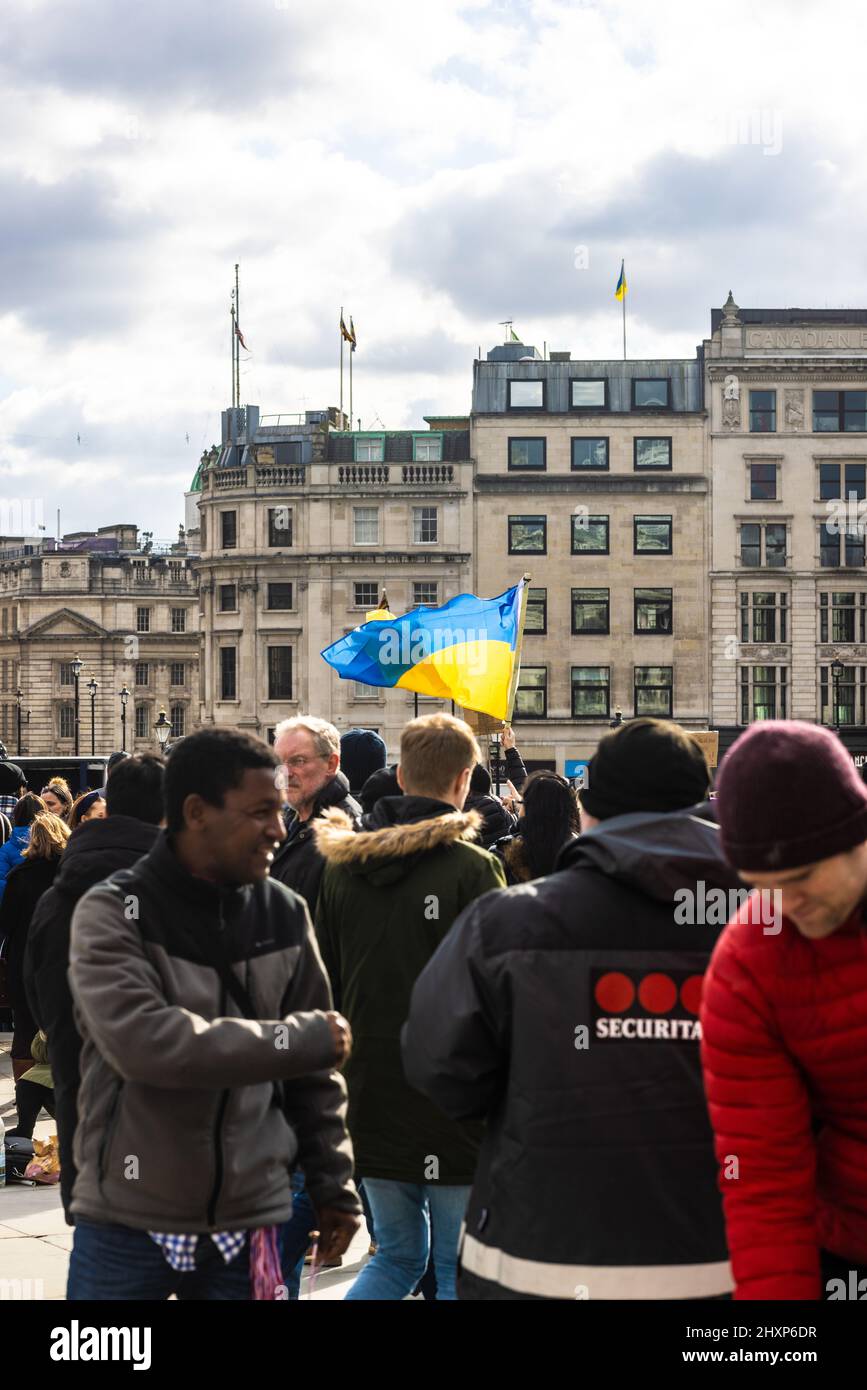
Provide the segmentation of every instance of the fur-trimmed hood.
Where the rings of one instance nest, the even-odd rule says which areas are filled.
[[[476,811],[458,811],[444,803],[423,797],[402,796],[382,799],[365,820],[365,829],[355,832],[349,817],[337,808],[326,810],[313,826],[317,848],[327,863],[347,867],[351,872],[380,877],[380,870],[386,871],[385,877],[394,881],[404,876],[418,857],[438,848],[476,839],[482,819]]]

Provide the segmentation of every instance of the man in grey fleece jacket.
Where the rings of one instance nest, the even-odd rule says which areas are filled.
[[[234,730],[208,729],[188,737],[171,753],[166,776],[167,828],[146,857],[87,892],[71,920],[70,982],[83,1044],[75,1157],[78,1170],[71,1206],[75,1221],[68,1299],[250,1298],[251,1248],[259,1274],[270,1234],[291,1216],[291,1169],[301,1162],[322,1233],[323,1259],[342,1254],[358,1226],[359,1203],[351,1180],[352,1152],[345,1126],[346,1088],[336,1070],[352,1049],[349,1025],[332,1010],[329,989],[303,899],[268,877],[274,851],[283,836],[282,799],[275,783],[276,759],[265,743]]]

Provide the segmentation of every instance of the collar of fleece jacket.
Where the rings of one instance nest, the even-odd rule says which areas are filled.
[[[419,819],[406,819],[375,829],[355,832],[348,816],[336,807],[325,811],[314,827],[317,847],[327,863],[357,868],[411,857],[464,840],[476,840],[482,818],[474,811],[464,812],[445,808],[438,814],[435,808],[444,804],[431,801],[426,804],[432,814]],[[400,798],[406,812],[411,811],[410,802],[421,798]]]

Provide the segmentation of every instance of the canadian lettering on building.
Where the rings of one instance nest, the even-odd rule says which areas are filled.
[[[842,350],[867,351],[867,330],[858,328],[842,329],[816,328],[776,328],[774,329],[748,329],[746,335],[746,348],[770,349],[819,350],[837,349]]]

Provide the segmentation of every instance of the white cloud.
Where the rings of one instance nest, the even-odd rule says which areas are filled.
[[[242,265],[242,325],[253,354],[242,365],[243,395],[269,413],[337,403],[338,306],[353,314],[357,329],[355,414],[395,426],[420,424],[420,411],[468,409],[473,356],[499,338],[498,320],[511,314],[528,341],[571,348],[575,356],[618,355],[621,321],[612,293],[621,254],[628,258],[631,351],[649,355],[690,355],[730,286],[741,304],[862,302],[860,227],[865,209],[861,56],[857,5],[793,6],[789,0],[732,0],[708,22],[685,1],[451,0],[412,6],[397,0],[331,0],[326,8],[262,0],[153,0],[149,6],[118,6],[115,0],[6,0],[0,19],[0,197],[0,329],[6,349],[0,388],[0,475],[28,479],[73,530],[132,517],[161,536],[172,534],[183,514],[178,479],[192,476],[201,449],[215,440],[228,394],[228,306],[233,263]],[[590,266],[576,270],[575,247],[587,244]]]

